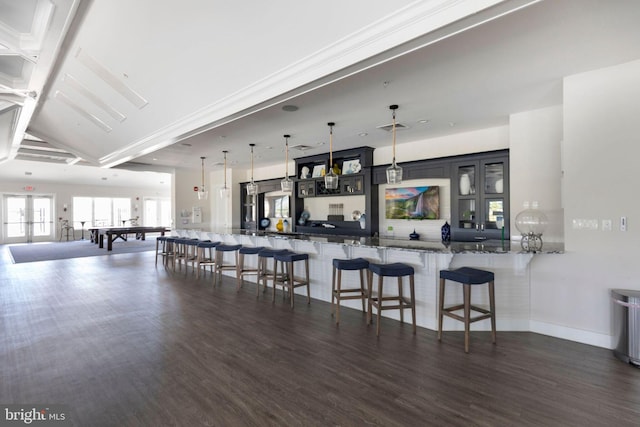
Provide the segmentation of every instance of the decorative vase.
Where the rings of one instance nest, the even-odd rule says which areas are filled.
[[[283,222],[283,230],[284,232],[288,232],[290,231],[289,227],[289,223],[287,219],[286,218]]]
[[[450,226],[446,220],[445,223],[441,228],[441,238],[443,242],[449,242],[451,237],[451,231]]]
[[[365,229],[366,227],[366,217],[365,213],[362,213],[359,219],[359,221],[361,229]]]
[[[417,233],[414,228],[414,230],[410,235],[409,234],[410,240],[419,240],[420,238],[420,234]]]
[[[282,232],[284,227],[282,218],[280,219],[276,225],[276,228],[278,232]]]
[[[459,188],[460,194],[463,195],[469,195],[471,186],[470,179],[468,175],[469,174],[462,174],[460,177]]]
[[[503,193],[503,179],[498,179],[495,183],[495,192],[500,194]]]

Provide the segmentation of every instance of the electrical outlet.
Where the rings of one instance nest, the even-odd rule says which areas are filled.
[[[612,231],[612,220],[608,219],[606,220],[602,220],[602,231]]]
[[[627,217],[623,216],[620,219],[620,231],[624,231],[623,232],[627,231]]]

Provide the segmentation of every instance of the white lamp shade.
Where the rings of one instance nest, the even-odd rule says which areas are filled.
[[[288,193],[292,193],[293,191],[293,181],[287,177],[281,181],[281,188],[283,192]]]
[[[247,194],[250,195],[254,195],[258,194],[258,186],[255,182],[251,182],[246,186]]]
[[[208,191],[207,191],[203,188],[201,188],[198,192],[198,199],[201,200],[207,200],[208,198]]]

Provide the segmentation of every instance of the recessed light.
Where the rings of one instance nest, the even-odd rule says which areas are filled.
[[[182,143],[180,144],[187,147],[191,147],[193,145],[189,143]]]
[[[318,146],[325,145],[325,142],[318,142],[317,144]]]
[[[365,137],[369,134],[366,132],[362,132],[358,134],[360,137]]]
[[[159,159],[155,157],[151,159],[154,161],[157,161]]]
[[[292,105],[284,105],[282,108],[283,111],[292,112],[296,111],[300,108],[298,106]]]
[[[31,176],[32,174],[32,172],[26,171],[25,172],[26,177],[27,176]]]
[[[422,120],[418,120],[418,123],[423,124],[429,123],[429,120],[425,119],[420,119]]]
[[[269,150],[274,148],[271,146],[266,146],[265,149],[269,149]]]

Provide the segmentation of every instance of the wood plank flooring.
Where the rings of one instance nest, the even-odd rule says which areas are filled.
[[[492,345],[488,332],[472,333],[471,354],[463,353],[463,333],[447,332],[439,344],[433,331],[419,328],[415,337],[409,326],[384,318],[380,339],[359,310],[342,309],[340,327],[335,326],[328,303],[313,300],[309,306],[300,295],[293,311],[279,294],[272,305],[270,292],[256,300],[255,285],[246,282],[240,292],[236,292],[234,280],[226,279],[214,289],[210,274],[198,281],[192,273],[175,273],[155,266],[152,252],[11,265],[5,248],[0,247],[0,376],[0,404],[56,403],[69,405],[72,425],[83,426],[425,426],[638,426],[640,422],[640,370],[614,359],[612,351],[530,333],[498,333],[498,345]]]

